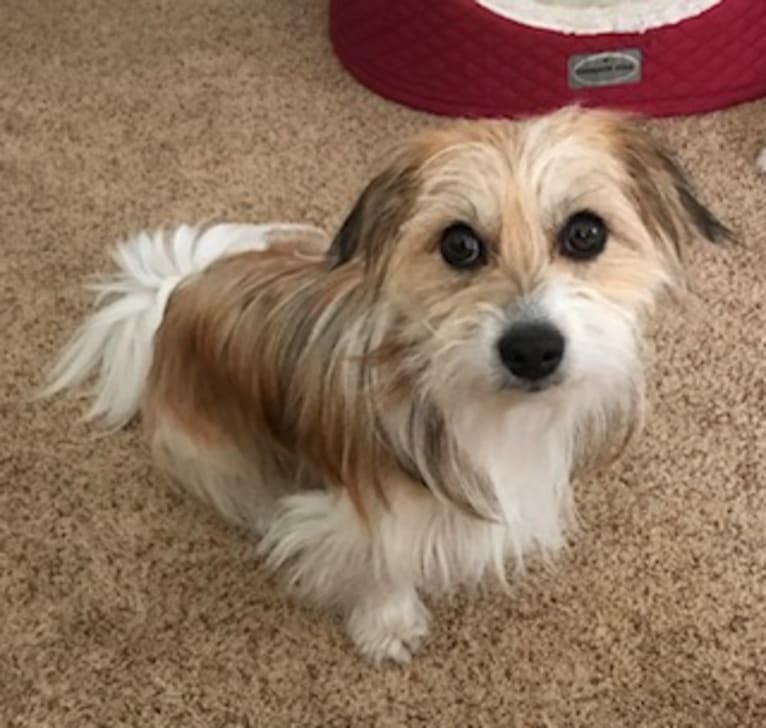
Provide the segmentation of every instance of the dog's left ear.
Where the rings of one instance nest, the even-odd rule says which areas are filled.
[[[619,147],[628,172],[635,203],[645,223],[658,242],[671,246],[669,252],[680,260],[685,246],[699,239],[717,242],[732,238],[732,233],[699,198],[683,169],[669,151],[643,131],[631,125],[629,129],[623,129]]]
[[[415,195],[415,166],[400,157],[392,162],[386,170],[376,176],[366,187],[345,219],[327,251],[327,260],[330,268],[335,268],[358,256],[365,258],[367,262],[373,262],[379,258],[387,243],[395,238],[413,203]]]

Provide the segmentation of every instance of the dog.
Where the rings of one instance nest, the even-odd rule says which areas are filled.
[[[140,411],[155,460],[174,480],[259,538],[259,552],[298,597],[342,616],[348,635],[361,653],[374,662],[407,662],[430,629],[425,599],[483,581],[505,583],[509,567],[532,555],[550,556],[564,545],[574,518],[571,477],[589,464],[617,456],[643,419],[643,325],[657,303],[684,288],[683,252],[697,241],[723,239],[729,231],[697,197],[676,161],[632,117],[609,111],[572,108],[520,121],[455,121],[399,144],[360,195],[335,236],[298,224],[184,226],[172,231],[141,234],[116,248],[117,272],[95,283],[98,308],[75,335],[50,374],[47,396],[96,379],[90,418],[120,428]]]

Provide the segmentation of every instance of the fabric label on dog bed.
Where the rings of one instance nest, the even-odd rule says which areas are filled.
[[[568,57],[568,83],[570,89],[619,85],[640,82],[642,75],[642,53],[640,49],[624,49],[611,51],[592,53],[574,54]]]

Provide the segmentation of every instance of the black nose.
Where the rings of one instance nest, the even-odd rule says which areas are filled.
[[[498,350],[502,361],[509,371],[518,378],[531,381],[539,380],[553,373],[558,367],[563,357],[565,346],[565,340],[559,331],[548,323],[528,323],[513,326],[498,340]]]

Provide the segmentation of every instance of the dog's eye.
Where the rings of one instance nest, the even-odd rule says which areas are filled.
[[[484,264],[486,260],[484,245],[473,230],[469,226],[462,223],[456,223],[447,228],[443,233],[440,242],[440,252],[445,262],[452,267],[466,269],[474,268]]]
[[[559,233],[557,242],[562,253],[568,257],[577,260],[586,260],[594,258],[602,252],[605,246],[608,233],[604,221],[597,215],[588,211],[580,211],[571,216],[567,221]]]

